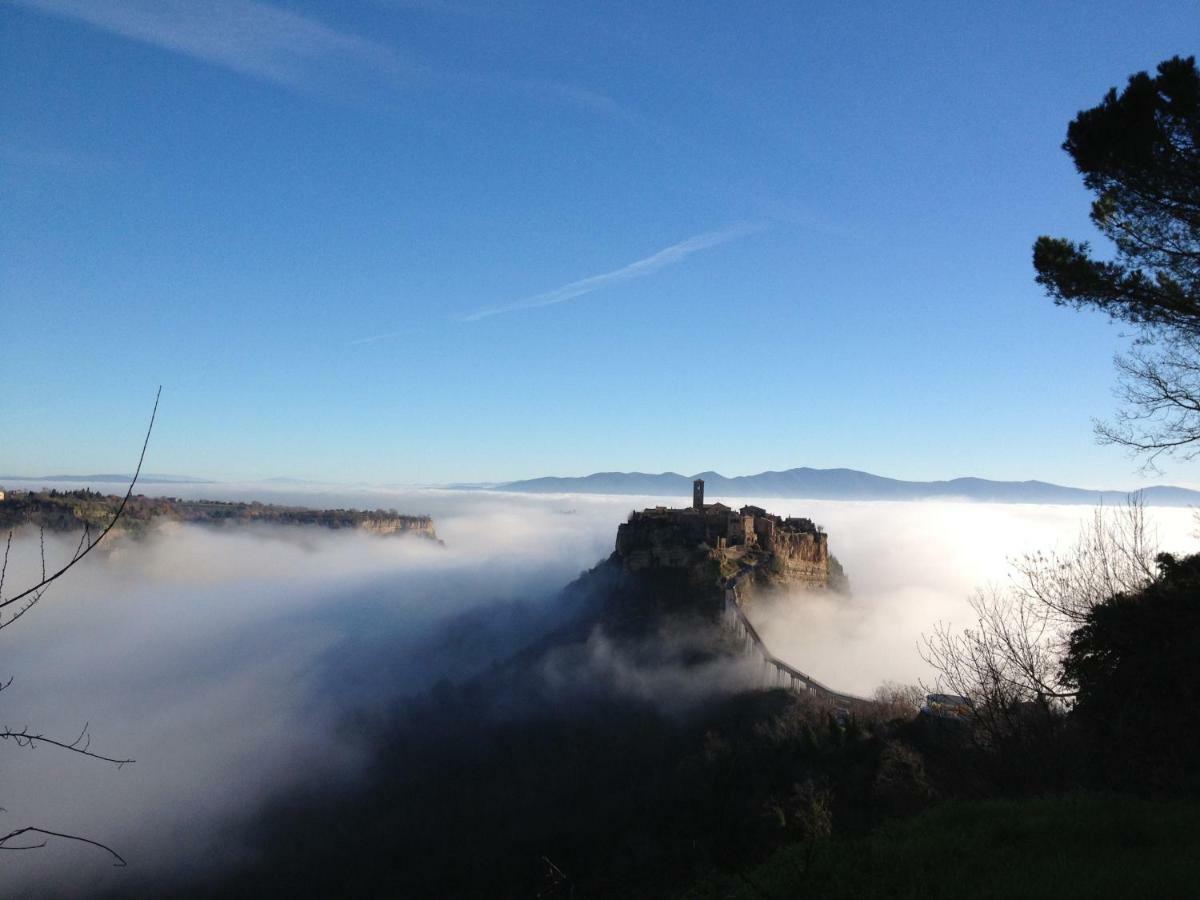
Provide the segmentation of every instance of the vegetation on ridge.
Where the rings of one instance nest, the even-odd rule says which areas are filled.
[[[130,496],[117,528],[133,535],[142,535],[155,523],[167,521],[211,525],[231,525],[255,523],[279,525],[312,525],[331,529],[354,528],[390,533],[407,531],[435,538],[433,519],[427,516],[402,515],[395,510],[320,509],[259,503],[210,500],[189,500],[167,497],[148,497],[141,494]],[[85,489],[65,491],[10,492],[0,504],[0,529],[15,529],[26,526],[61,532],[101,527],[113,518],[122,498]]]

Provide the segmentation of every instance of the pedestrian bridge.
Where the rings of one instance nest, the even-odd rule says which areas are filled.
[[[725,624],[739,635],[746,643],[746,650],[762,658],[764,666],[764,679],[766,686],[785,688],[802,695],[814,698],[833,706],[851,709],[872,703],[865,698],[835,690],[790,665],[772,654],[744,612],[738,587],[746,577],[753,575],[754,566],[747,566],[725,582],[723,619]]]

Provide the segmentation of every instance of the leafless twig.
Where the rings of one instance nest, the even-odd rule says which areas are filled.
[[[1114,596],[1136,593],[1154,578],[1156,553],[1154,536],[1147,527],[1142,499],[1133,494],[1123,509],[1097,509],[1072,549],[1065,553],[1035,553],[1011,562],[1014,580],[1006,587],[979,591],[968,601],[975,616],[975,625],[958,631],[941,622],[921,641],[921,655],[937,672],[937,688],[968,698],[984,744],[1018,733],[1031,703],[1045,710],[1067,706],[1076,694],[1061,672],[1069,634],[1085,622],[1095,606]]]
[[[81,542],[79,546],[68,562],[52,574],[47,575],[45,565],[44,528],[41,535],[42,578],[39,582],[5,599],[0,596],[0,611],[19,603],[15,612],[10,613],[8,618],[0,622],[0,629],[8,627],[40,600],[48,586],[67,572],[97,546],[119,521],[132,495],[141,471],[156,416],[162,386],[157,391],[150,421],[136,469],[127,491],[112,518],[98,535]],[[7,550],[6,546],[5,569],[7,561]],[[85,529],[85,539],[89,532]]]
[[[115,867],[124,867],[128,864],[123,857],[110,847],[97,841],[80,836],[31,826],[26,826],[14,830],[0,837],[0,850],[23,850],[38,849],[46,846],[49,841],[43,840],[39,843],[11,846],[7,843],[25,834],[35,834],[50,837],[55,837],[85,843],[99,848],[105,851],[113,857]]]
[[[24,748],[35,748],[39,744],[46,744],[114,764],[119,768],[136,761],[132,759],[122,759],[110,757],[90,750],[90,740],[89,723],[85,723],[78,737],[71,742],[61,741],[39,733],[31,733],[27,727],[20,730],[0,727],[0,740],[11,740],[17,745]]]

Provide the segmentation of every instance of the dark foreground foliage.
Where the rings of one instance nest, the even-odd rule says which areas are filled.
[[[1073,633],[1064,667],[1067,677],[1078,686],[1079,695],[1070,719],[1089,751],[1086,761],[1088,780],[1093,784],[1159,794],[1182,793],[1200,797],[1200,767],[1195,756],[1200,743],[1200,667],[1197,654],[1200,643],[1200,554],[1180,559],[1164,554],[1159,557],[1160,575],[1140,593],[1115,597],[1093,609],[1085,624]]]
[[[779,852],[767,863],[749,873],[749,882],[718,875],[699,881],[681,898],[848,898],[887,898],[921,900],[972,898],[1195,898],[1200,865],[1200,802],[1152,800],[1105,794],[1073,794],[1060,797],[1017,800],[949,801],[914,818],[889,823],[865,837],[827,841],[812,849],[800,843]]]

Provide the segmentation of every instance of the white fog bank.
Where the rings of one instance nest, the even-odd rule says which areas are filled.
[[[305,782],[354,778],[360,750],[344,726],[346,713],[422,689],[440,677],[463,678],[520,643],[523,610],[546,611],[562,586],[610,553],[617,526],[632,509],[657,503],[684,504],[684,498],[519,495],[467,491],[311,492],[249,488],[244,496],[277,502],[390,508],[433,515],[445,548],[425,540],[285,527],[222,531],[196,527],[166,528],[145,543],[121,540],[67,574],[29,615],[0,634],[0,675],[16,679],[0,697],[0,724],[71,738],[89,721],[94,750],[138,760],[122,770],[47,747],[30,752],[0,742],[5,777],[0,785],[0,824],[7,829],[29,824],[86,835],[115,846],[131,863],[121,871],[95,849],[59,841],[42,850],[5,854],[0,867],[0,896],[41,896],[119,886],[132,891],[142,878],[223,864],[241,853],[229,835],[272,791]],[[885,680],[912,681],[928,676],[915,645],[937,620],[967,623],[966,598],[977,587],[1006,577],[1006,559],[1031,550],[1065,549],[1073,542],[1089,508],[947,503],[874,503],[722,498],[727,503],[752,502],[776,513],[809,516],[823,526],[851,581],[854,596],[808,595],[778,612],[753,612],[771,651],[822,681],[848,691],[868,693]],[[1163,549],[1184,553],[1196,549],[1190,509],[1147,509]],[[501,607],[513,633],[490,628],[456,645],[445,636],[475,611]],[[14,543],[6,593],[32,576],[38,564],[35,534]],[[51,562],[71,552],[63,539],[49,545]],[[239,499],[231,495],[195,487],[195,495]]]

